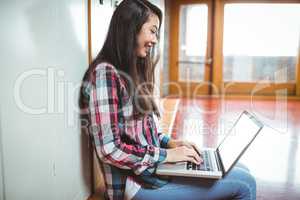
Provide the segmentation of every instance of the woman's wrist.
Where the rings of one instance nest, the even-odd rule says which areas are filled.
[[[171,154],[172,150],[170,149],[166,149],[166,156],[164,161],[163,162],[163,163],[167,163],[171,161],[172,160],[171,156],[172,158],[172,152]]]
[[[171,138],[167,144],[167,148],[175,148],[179,146],[180,146],[180,142],[182,142],[180,140],[172,139]]]
[[[168,149],[173,148],[174,148],[174,139],[169,139],[168,143],[167,144],[167,148],[170,148]]]

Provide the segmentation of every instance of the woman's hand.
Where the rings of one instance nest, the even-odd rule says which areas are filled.
[[[166,162],[174,163],[175,162],[190,161],[196,164],[201,164],[203,161],[201,157],[200,150],[194,143],[186,141],[170,139],[167,146],[170,149],[167,149],[167,157],[165,161]]]
[[[185,146],[189,148],[194,148],[198,153],[199,154],[201,155],[201,151],[200,150],[195,143],[194,143],[187,141],[182,140],[170,139],[167,145],[167,148],[174,148],[182,146]]]

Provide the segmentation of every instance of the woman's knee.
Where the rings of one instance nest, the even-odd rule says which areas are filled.
[[[241,168],[236,167],[234,168],[230,171],[226,177],[229,179],[233,179],[240,180],[244,182],[246,182],[251,185],[256,186],[256,181],[253,175],[252,175],[247,171]]]
[[[246,170],[248,172],[250,172],[249,168],[244,164],[239,162],[235,165],[235,168],[240,168]]]
[[[239,183],[239,192],[241,196],[246,197],[248,197],[244,199],[250,199],[252,200],[256,199],[256,181],[253,175],[242,169],[235,169],[233,178]],[[241,198],[243,199],[245,198]]]
[[[256,198],[256,192],[248,183],[244,182],[239,182],[238,185],[238,189],[236,191],[235,198],[233,199],[248,200],[255,200]]]
[[[246,183],[252,188],[256,190],[256,181],[255,177],[251,174],[247,172],[243,171],[241,174],[241,178],[243,182],[244,181]]]

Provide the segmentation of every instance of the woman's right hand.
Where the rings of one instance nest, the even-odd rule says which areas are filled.
[[[166,156],[165,162],[169,163],[173,163],[186,161],[190,161],[194,163],[199,165],[200,164],[204,161],[202,159],[200,156],[194,148],[190,148],[186,146],[181,146],[174,148],[170,149],[166,149],[167,153],[167,158]]]

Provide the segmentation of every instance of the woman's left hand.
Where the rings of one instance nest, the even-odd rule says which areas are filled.
[[[195,149],[201,157],[201,152],[200,150],[195,143],[183,140],[170,139],[167,145],[167,148],[174,148],[182,146],[186,146],[186,147]]]

